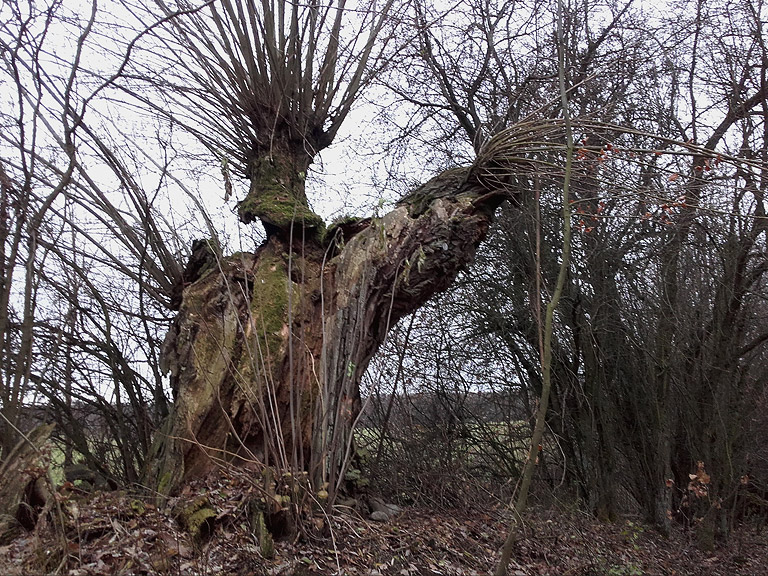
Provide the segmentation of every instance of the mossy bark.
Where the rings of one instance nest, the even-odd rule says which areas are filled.
[[[321,232],[324,225],[323,220],[308,207],[305,189],[305,177],[312,159],[302,150],[297,152],[286,146],[275,146],[269,150],[257,153],[250,163],[249,170],[250,186],[248,196],[238,204],[238,214],[241,221],[247,224],[258,220],[262,222],[269,236],[274,234],[288,238],[293,230],[298,238],[302,229],[313,234]]]
[[[203,495],[196,498],[190,501],[183,501],[173,512],[174,516],[184,530],[191,535],[195,543],[201,544],[210,537],[213,531],[215,521],[217,514],[207,497]]]
[[[219,267],[185,288],[179,312],[162,350],[177,397],[165,428],[158,435],[147,472],[146,483],[169,495],[191,480],[215,471],[221,465],[254,467],[254,476],[269,467],[312,494],[321,494],[331,503],[343,482],[344,465],[351,451],[351,428],[360,409],[359,381],[374,353],[397,320],[416,309],[437,292],[444,290],[472,259],[503,196],[480,185],[467,170],[467,178],[434,179],[424,186],[437,192],[426,209],[412,214],[406,202],[382,218],[362,221],[350,228],[337,228],[333,234],[289,237],[274,233],[254,254],[238,254],[221,260]]]

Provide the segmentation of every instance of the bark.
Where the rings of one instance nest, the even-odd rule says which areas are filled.
[[[164,345],[164,358],[176,396],[172,411],[154,445],[147,471],[147,482],[163,494],[171,494],[190,481],[210,473],[223,464],[292,472],[292,483],[299,478],[323,500],[332,499],[344,483],[344,467],[352,451],[351,430],[360,409],[359,381],[369,362],[394,323],[449,286],[459,271],[471,262],[503,197],[502,191],[490,191],[479,182],[474,169],[452,170],[428,182],[384,217],[333,226],[320,235],[316,226],[281,225],[255,253],[236,254],[220,260],[184,290],[178,315]]]
[[[49,439],[54,427],[53,425],[42,425],[33,430],[8,453],[0,469],[0,545],[6,544],[22,533],[34,529],[39,515],[50,496],[47,479],[50,454],[43,450],[44,446]]]
[[[313,157],[307,153],[302,143],[292,144],[287,136],[277,137],[269,149],[257,151],[249,164],[248,173],[251,183],[248,195],[238,206],[238,216],[245,225],[260,219],[269,235],[279,235],[286,239],[292,229],[299,226],[314,231],[322,230],[323,224],[322,219],[309,209],[305,190],[305,177]]]

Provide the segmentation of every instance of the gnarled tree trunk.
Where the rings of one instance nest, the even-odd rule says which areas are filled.
[[[438,176],[401,201],[397,208],[383,217],[352,222],[323,229],[314,218],[279,222],[277,217],[267,215],[269,239],[254,253],[235,254],[203,268],[202,276],[184,289],[179,313],[166,340],[164,354],[176,396],[172,412],[156,441],[146,480],[163,494],[170,494],[191,480],[206,475],[223,463],[303,473],[314,493],[327,492],[332,500],[342,483],[344,466],[352,446],[351,431],[360,409],[359,380],[393,323],[448,287],[459,271],[471,261],[503,197],[501,190],[490,190],[479,181],[476,168],[451,170]],[[260,211],[251,215],[265,221],[263,188],[259,190]],[[278,175],[270,174],[277,191],[289,184]]]

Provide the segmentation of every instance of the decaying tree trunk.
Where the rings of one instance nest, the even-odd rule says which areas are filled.
[[[35,526],[39,515],[50,495],[47,479],[50,460],[50,452],[43,450],[54,428],[53,424],[39,426],[34,429],[11,450],[0,467],[0,545],[6,544],[26,530],[32,530]]]
[[[479,181],[477,168],[444,172],[402,200],[396,209],[382,217],[349,222],[324,229],[312,218],[306,227],[294,220],[287,225],[274,215],[264,215],[265,197],[258,198],[259,212],[247,214],[268,224],[269,239],[254,253],[239,253],[201,267],[202,277],[185,287],[178,315],[165,342],[164,355],[176,396],[172,412],[154,446],[146,481],[164,495],[173,493],[192,479],[204,476],[223,463],[302,474],[319,499],[333,498],[342,484],[345,463],[352,447],[351,430],[360,409],[359,381],[370,360],[395,322],[449,286],[459,271],[471,261],[504,195]],[[271,178],[285,189],[286,183],[272,173]],[[290,193],[281,204],[290,205]]]

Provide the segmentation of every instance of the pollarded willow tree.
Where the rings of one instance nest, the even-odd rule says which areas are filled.
[[[386,216],[327,225],[310,207],[305,192],[306,173],[315,156],[332,141],[360,91],[386,63],[397,21],[407,13],[406,5],[333,2],[306,4],[277,1],[219,0],[196,7],[156,3],[153,16],[153,56],[143,69],[138,58],[125,76],[124,89],[187,128],[221,160],[226,183],[238,176],[248,179],[249,191],[237,206],[242,223],[262,222],[267,240],[253,252],[221,257],[214,242],[199,241],[187,268],[177,316],[163,347],[175,395],[171,414],[157,438],[148,468],[148,483],[167,495],[225,462],[251,466],[268,474],[289,472],[321,497],[333,499],[342,487],[353,446],[351,430],[360,408],[358,381],[392,324],[449,285],[459,270],[470,261],[505,193],[488,161],[442,173],[415,191]],[[162,94],[169,106],[161,105],[127,80],[137,78]]]

